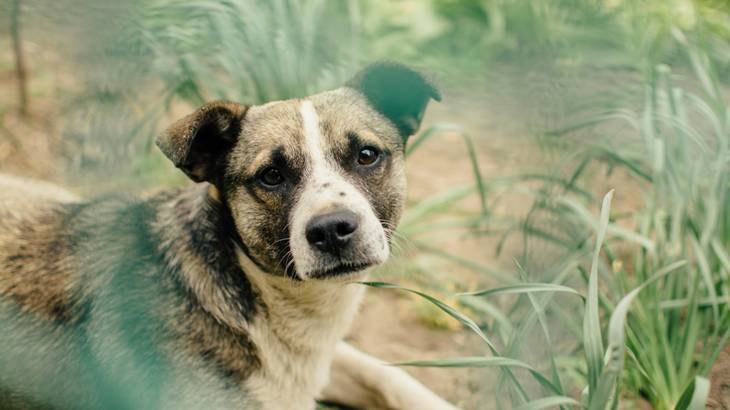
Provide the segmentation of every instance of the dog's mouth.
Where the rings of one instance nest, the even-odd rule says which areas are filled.
[[[348,262],[344,262],[328,268],[314,271],[307,276],[313,279],[325,279],[344,276],[354,274],[370,267],[374,266],[374,263],[368,262],[362,262],[356,263]]]

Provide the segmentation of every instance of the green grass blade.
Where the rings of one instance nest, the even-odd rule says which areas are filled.
[[[475,189],[473,185],[469,185],[449,190],[427,198],[421,201],[406,212],[401,221],[400,228],[404,233],[408,233],[411,227],[421,222],[429,216],[442,211],[450,207],[455,203],[465,198],[473,193]]]
[[[603,343],[600,322],[600,318],[598,302],[598,270],[600,253],[604,239],[609,220],[611,202],[613,195],[613,189],[604,196],[601,209],[601,213],[597,230],[596,242],[594,251],[589,279],[588,290],[583,326],[584,346],[588,370],[589,390],[589,399],[591,398],[598,387],[599,379],[603,366],[602,355],[603,357]]]
[[[549,329],[550,328],[545,313],[545,308],[549,302],[553,295],[552,294],[541,303],[538,301],[533,293],[527,293],[528,298],[538,319],[540,325],[544,335],[549,359],[552,382],[557,386],[561,393],[564,391],[562,383],[555,359],[555,351]],[[520,273],[521,278],[525,280],[528,276],[526,272],[516,259],[514,261]],[[558,282],[562,282],[564,278],[561,276],[555,279]]]
[[[539,399],[524,404],[515,408],[514,410],[537,410],[549,408],[553,408],[559,406],[566,406],[581,407],[580,403],[574,399],[566,396],[553,396]]]
[[[559,292],[573,294],[578,296],[584,298],[582,294],[574,289],[567,286],[547,283],[521,283],[523,284],[513,285],[495,288],[471,292],[461,293],[458,296],[487,296],[511,294],[523,294],[539,292]]]
[[[716,301],[717,299],[717,295],[715,287],[715,281],[705,253],[698,240],[693,235],[690,239],[695,255],[701,276],[711,300]],[[719,308],[715,302],[712,306],[713,318],[716,324],[718,323],[719,317]]]
[[[606,231],[612,235],[633,243],[637,243],[649,251],[653,251],[655,247],[654,242],[649,238],[634,231],[612,224],[608,224],[606,227]],[[597,230],[599,224],[595,219],[591,212],[578,202],[569,198],[559,198],[558,202],[569,208],[581,219],[587,224],[593,227]]]
[[[597,391],[592,395],[589,408],[597,410],[605,408],[607,404],[612,402],[614,394],[618,392],[618,382],[624,366],[624,357],[626,350],[625,330],[628,311],[633,301],[644,288],[666,275],[686,265],[686,261],[679,261],[669,265],[658,271],[649,279],[634,289],[621,299],[614,310],[609,322],[608,335],[608,346],[606,354],[608,359],[599,380]]]
[[[485,357],[474,356],[470,357],[463,357],[433,360],[425,360],[402,362],[394,363],[395,366],[410,367],[431,367],[454,368],[481,368],[488,367],[511,368],[520,368],[529,371],[541,386],[554,393],[560,394],[560,390],[552,382],[546,378],[537,370],[528,364],[519,360],[505,357]]]
[[[405,152],[406,157],[410,156],[414,151],[426,141],[443,132],[456,132],[461,136],[468,154],[480,199],[481,211],[481,215],[487,215],[488,211],[487,204],[487,189],[480,170],[479,162],[473,142],[470,136],[466,134],[460,126],[451,124],[437,124],[430,127],[416,136],[407,146]]]
[[[703,410],[705,409],[710,390],[710,384],[709,380],[698,375],[694,380],[685,390],[679,400],[674,410]]]
[[[481,213],[484,217],[488,215],[487,196],[486,186],[482,176],[478,160],[472,139],[468,134],[462,132],[461,135],[468,152],[473,174],[475,179],[480,199]]]
[[[405,156],[408,157],[422,144],[440,133],[447,132],[458,132],[460,133],[464,130],[458,125],[443,123],[445,124],[436,124],[421,132],[410,141],[405,151]]]
[[[485,335],[481,329],[475,322],[452,307],[429,295],[419,291],[397,285],[384,282],[358,282],[361,284],[368,286],[377,288],[394,289],[400,290],[415,294],[425,299],[447,314],[452,317],[477,334],[488,346],[493,353],[497,353],[497,349],[490,339]]]
[[[401,362],[393,363],[394,366],[417,367],[434,367],[457,368],[472,368],[495,367],[510,367],[521,368],[529,370],[534,370],[531,366],[521,361],[515,359],[503,357],[491,357],[471,356],[469,357],[462,357],[433,360],[424,360]]]
[[[663,309],[677,309],[686,307],[694,303],[700,308],[711,307],[714,305],[730,304],[730,296],[724,296],[726,297],[710,298],[705,298],[694,300],[688,298],[680,299],[665,300],[660,303],[660,307]]]
[[[516,280],[506,273],[498,271],[469,259],[450,253],[421,241],[413,240],[410,242],[418,249],[462,266],[475,272],[485,274],[498,281],[504,283],[511,283]]]

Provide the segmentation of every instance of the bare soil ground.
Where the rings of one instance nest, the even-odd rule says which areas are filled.
[[[710,375],[711,389],[710,399],[707,406],[709,409],[722,410],[730,410],[730,345],[719,356],[713,367]]]

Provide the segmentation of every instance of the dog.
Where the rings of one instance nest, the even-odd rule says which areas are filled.
[[[4,408],[24,407],[90,409],[313,409],[317,399],[358,408],[438,410],[455,408],[400,370],[360,352],[343,341],[364,292],[362,285],[351,283],[365,279],[371,269],[388,259],[391,238],[405,203],[404,149],[408,138],[417,131],[428,102],[442,97],[430,77],[399,63],[380,62],[367,67],[340,88],[307,97],[252,106],[220,101],[206,104],[169,127],[155,142],[165,156],[197,184],[136,198],[114,195],[84,201],[57,187],[10,177],[0,177],[0,385]]]

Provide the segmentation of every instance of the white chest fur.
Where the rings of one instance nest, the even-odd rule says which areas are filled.
[[[342,281],[314,281],[294,282],[290,279],[277,277],[262,272],[242,253],[239,258],[249,278],[257,289],[266,307],[266,312],[257,317],[248,327],[249,335],[257,347],[263,369],[247,379],[246,386],[249,393],[263,405],[266,410],[306,410],[314,408],[314,397],[318,395],[328,382],[330,366],[336,345],[346,333],[356,312],[364,292],[363,286]]]

